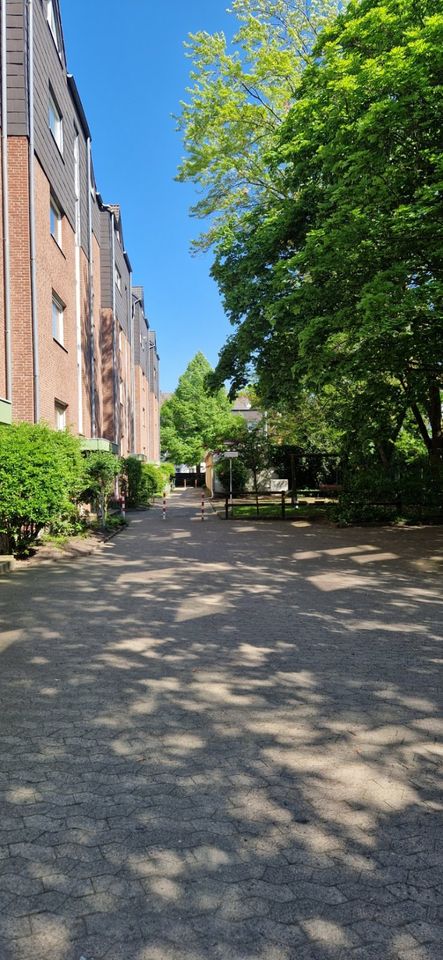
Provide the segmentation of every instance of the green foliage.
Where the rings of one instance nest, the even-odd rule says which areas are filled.
[[[128,507],[135,507],[146,502],[145,497],[145,492],[143,488],[142,467],[142,462],[135,457],[131,456],[122,461],[122,468],[126,477],[127,483],[127,494],[126,501]]]
[[[6,535],[10,552],[24,553],[45,526],[54,525],[72,511],[72,500],[77,497],[81,488],[83,467],[79,441],[68,433],[53,431],[47,426],[21,423],[8,426],[0,427],[0,532]]]
[[[197,353],[180,379],[176,391],[161,407],[161,441],[162,451],[177,464],[199,465],[208,449],[214,449],[227,436],[238,430],[238,420],[231,414],[230,403],[225,390],[221,388],[214,394],[208,390],[207,379],[212,369],[202,353]]]
[[[346,476],[337,511],[337,519],[342,523],[387,522],[402,517],[420,519],[441,519],[443,515],[443,469],[437,472],[431,466],[426,458],[422,457],[412,464],[403,462],[398,457],[389,471],[384,470],[376,463],[350,471]]]
[[[49,536],[54,537],[66,538],[77,536],[86,530],[86,525],[85,521],[80,515],[78,505],[73,502],[68,509],[64,513],[52,520],[49,526]]]
[[[179,170],[179,180],[196,183],[201,198],[193,210],[194,215],[205,218],[213,215],[211,226],[196,245],[204,248],[223,236],[234,232],[239,215],[260,199],[264,202],[280,198],[286,189],[278,170],[270,171],[267,156],[275,135],[288,111],[298,80],[310,57],[313,45],[321,29],[341,5],[333,0],[234,0],[229,11],[238,24],[230,42],[223,33],[209,34],[202,31],[191,35],[186,46],[192,65],[187,101],[183,103],[179,126],[183,133],[186,155]]]
[[[263,398],[296,407],[303,397],[333,388],[337,396],[336,423],[348,454],[366,458],[375,450],[387,469],[407,417],[412,416],[431,460],[437,464],[443,455],[441,345],[443,341],[443,247],[441,121],[443,110],[443,19],[440,0],[367,0],[353,4],[323,30],[310,63],[295,78],[293,107],[268,146],[266,167],[269,178],[278,183],[279,197],[256,195],[250,209],[243,212],[234,232],[227,230],[219,236],[213,273],[236,331],[222,351],[215,382],[230,379],[236,391],[248,381],[253,362]]]
[[[232,459],[232,488],[234,493],[239,494],[245,490],[249,474],[247,469],[240,459]],[[217,463],[215,470],[218,477],[226,493],[228,493],[230,488],[230,462],[228,458]]]
[[[101,520],[103,527],[106,525],[108,502],[114,490],[115,479],[122,470],[122,462],[113,453],[102,451],[104,452],[92,452],[85,457],[85,472],[86,486],[82,494],[82,498],[86,502],[97,500],[100,506]]]

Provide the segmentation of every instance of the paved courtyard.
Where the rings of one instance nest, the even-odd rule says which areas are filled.
[[[0,960],[349,960],[443,960],[442,720],[437,699],[442,688],[443,539],[438,529],[339,529],[301,523],[228,523],[213,516],[204,524],[198,518],[199,500],[192,491],[175,494],[163,523],[160,510],[134,514],[130,527],[89,559],[26,568],[0,581]]]

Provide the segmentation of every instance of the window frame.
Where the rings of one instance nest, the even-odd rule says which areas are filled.
[[[63,218],[63,214],[54,196],[51,193],[50,198],[50,232],[52,237],[62,251],[63,248],[63,233],[62,228]],[[55,223],[55,231],[52,230],[52,220],[53,216]]]
[[[55,291],[52,291],[52,311],[51,315],[52,323],[52,330],[53,340],[65,349],[64,339],[65,325],[64,321],[65,305],[61,299],[56,293]],[[55,317],[55,310],[57,311],[56,318]]]
[[[115,284],[120,293],[122,292],[122,276],[116,264],[115,266]]]
[[[54,140],[61,155],[63,155],[64,140],[63,121],[63,116],[58,105],[56,98],[51,88],[49,88],[48,103],[48,123],[49,129]],[[52,122],[52,116],[54,119],[54,125]]]
[[[55,419],[55,429],[60,432],[67,429],[67,425],[66,420],[66,416],[68,405],[56,399],[55,399],[54,403]]]

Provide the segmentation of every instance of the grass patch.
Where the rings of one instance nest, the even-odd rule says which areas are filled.
[[[246,504],[234,504],[234,519],[269,520],[282,520],[281,502],[269,503],[259,502],[259,513],[257,517],[256,504],[251,502]],[[326,520],[331,521],[334,516],[333,512],[336,504],[318,504],[318,506],[310,504],[300,505],[299,508],[290,504],[286,504],[285,515],[285,520]]]

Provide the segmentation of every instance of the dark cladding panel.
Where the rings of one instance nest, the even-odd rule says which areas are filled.
[[[74,229],[75,225],[74,147],[75,127],[75,112],[68,86],[66,72],[62,58],[58,51],[46,18],[43,5],[38,2],[34,4],[34,48],[35,152],[55,194],[59,203]],[[49,127],[49,95],[53,96],[63,121],[63,149],[60,151]]]
[[[8,80],[7,84],[8,98],[8,135],[13,136],[26,136],[28,132],[28,99],[27,76],[27,21],[25,0],[6,0],[7,4],[7,66]]]

